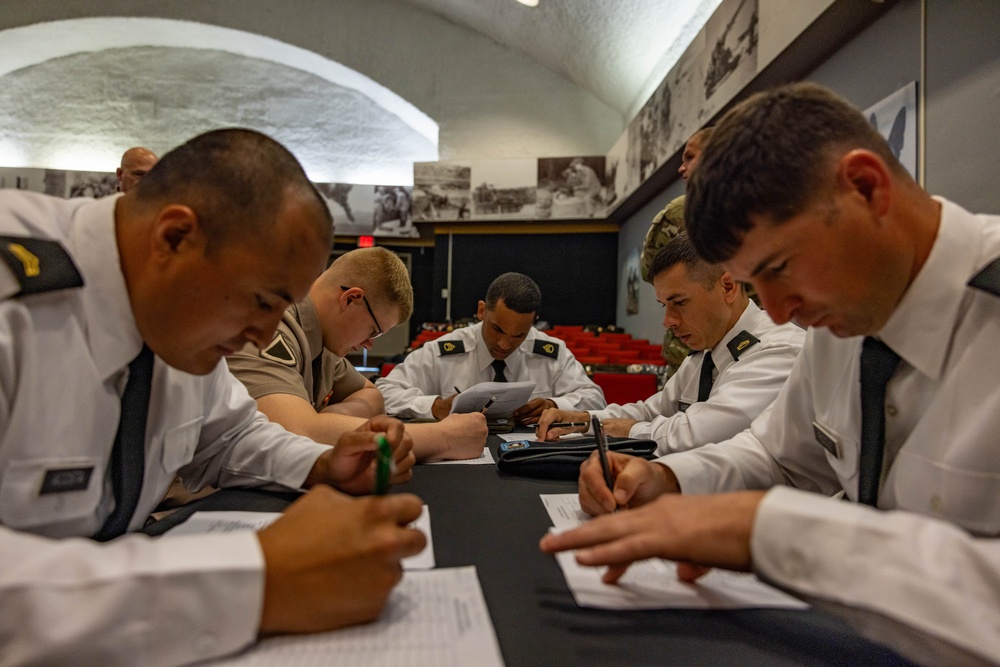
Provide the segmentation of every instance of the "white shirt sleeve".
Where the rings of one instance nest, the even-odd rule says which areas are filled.
[[[438,395],[434,389],[437,385],[437,359],[430,344],[425,344],[408,355],[403,363],[396,365],[387,377],[377,379],[376,386],[382,394],[385,402],[385,409],[388,414],[406,418],[433,419],[432,406]]]
[[[558,367],[552,377],[552,385],[553,395],[549,397],[554,401],[558,409],[585,411],[603,409],[607,404],[602,390],[587,376],[585,368],[565,346],[562,342],[563,349],[558,362]]]
[[[798,592],[878,612],[994,661],[1000,652],[1000,539],[975,537],[953,524],[905,511],[883,511],[779,486],[768,493],[759,507],[751,538],[752,567],[764,578]]]
[[[177,665],[231,653],[255,641],[262,609],[265,567],[256,534],[248,531],[219,535],[179,536],[154,539],[133,533],[102,545],[85,538],[51,539],[0,528],[0,632],[3,642],[1,664]]]

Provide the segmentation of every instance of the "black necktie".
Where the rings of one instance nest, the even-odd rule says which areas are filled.
[[[504,370],[506,365],[503,360],[494,360],[491,364],[495,372],[494,382],[508,382],[504,374]]]
[[[713,384],[713,372],[715,368],[714,363],[712,359],[711,350],[705,350],[701,369],[699,383],[698,398],[698,402],[703,402],[708,400]]]
[[[882,342],[874,338],[868,337],[864,339],[860,363],[861,403],[861,441],[858,502],[876,507],[881,476],[885,435],[885,399],[887,383],[899,364],[900,357]]]
[[[154,354],[144,345],[138,356],[129,365],[129,375],[121,401],[121,416],[109,465],[116,506],[103,526],[93,537],[98,541],[107,541],[125,533],[137,506],[144,476],[144,458],[145,436]]]

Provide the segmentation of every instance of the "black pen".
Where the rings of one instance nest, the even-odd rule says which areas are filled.
[[[456,386],[455,385],[454,389],[457,394],[460,394],[461,392],[461,390]]]
[[[556,422],[548,425],[548,428],[562,428],[583,427],[588,425],[587,422]]]
[[[592,425],[596,441],[598,454],[605,481],[610,491],[614,493],[614,479],[612,477],[607,455],[607,443],[605,434],[602,424],[596,415],[592,417]]]
[[[495,401],[497,397],[491,397],[484,405],[481,411],[484,415]]]

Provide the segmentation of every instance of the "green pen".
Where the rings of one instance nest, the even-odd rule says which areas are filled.
[[[385,495],[389,487],[389,479],[394,468],[394,464],[391,447],[388,441],[384,435],[380,434],[375,437],[378,444],[376,463],[376,473],[374,491],[374,495]]]

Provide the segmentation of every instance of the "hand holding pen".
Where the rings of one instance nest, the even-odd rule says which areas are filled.
[[[611,471],[608,457],[607,442],[603,426],[597,416],[592,416],[592,425],[595,436],[599,460],[604,480],[608,490],[614,495],[615,481]],[[617,511],[617,501],[616,506],[612,511]]]

